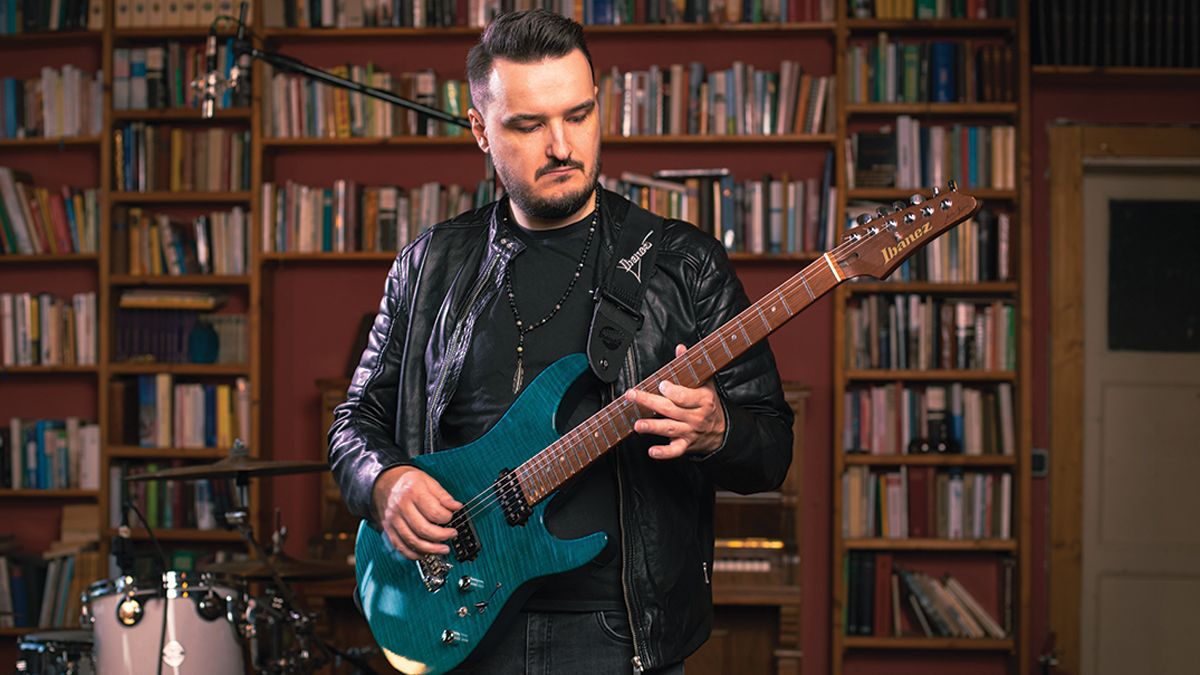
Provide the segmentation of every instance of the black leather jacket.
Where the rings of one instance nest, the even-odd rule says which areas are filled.
[[[434,226],[399,253],[388,276],[379,312],[344,402],[336,409],[329,435],[329,462],[349,509],[361,518],[372,518],[372,487],[380,472],[434,448],[439,419],[454,392],[467,350],[489,348],[472,339],[475,319],[501,288],[505,266],[522,245],[498,234],[498,202]],[[793,414],[784,399],[773,355],[764,340],[716,375],[716,385],[726,411],[727,428],[724,446],[705,457],[662,461],[648,458],[649,439],[634,435],[617,448],[623,584],[634,640],[634,668],[650,669],[680,661],[708,639],[712,618],[710,577],[713,552],[713,508],[715,487],[746,494],[774,489],[784,480],[791,458]],[[692,345],[750,305],[720,243],[685,222],[668,220],[642,309],[644,319],[619,378],[605,400],[620,394],[673,358],[675,344]],[[606,190],[601,201],[600,269],[608,269],[621,224],[632,203]]]

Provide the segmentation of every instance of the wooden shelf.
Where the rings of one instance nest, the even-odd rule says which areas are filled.
[[[109,366],[110,373],[120,375],[168,373],[174,375],[210,376],[239,375],[249,375],[249,367],[243,364],[182,364],[160,363],[114,363]]]
[[[0,637],[20,637],[27,634],[50,629],[42,629],[38,627],[2,627],[0,630]]]
[[[67,146],[71,147],[100,146],[100,136],[73,136],[71,137],[45,137],[14,139],[8,138],[0,140],[0,148],[17,148],[28,147],[32,148],[41,147]]]
[[[0,499],[12,498],[27,499],[68,499],[93,500],[98,497],[98,490],[68,489],[0,489]]]
[[[843,646],[848,649],[903,650],[952,650],[975,651],[1012,651],[1015,646],[1015,641],[1011,639],[957,638],[903,637],[879,637],[845,636],[843,640]]]
[[[248,285],[252,282],[250,275],[182,275],[178,276],[162,275],[113,275],[108,279],[112,285],[119,286],[233,286]]]
[[[199,205],[216,204],[247,203],[251,201],[251,192],[247,191],[221,192],[172,192],[168,191],[142,192],[127,192],[113,191],[110,196],[110,203],[116,204],[195,204]]]
[[[161,541],[184,542],[204,542],[219,543],[243,540],[239,533],[219,529],[211,530],[183,529],[156,529],[153,534]],[[131,539],[145,541],[150,539],[146,529],[141,527],[132,529]],[[106,537],[110,538],[118,533],[115,528],[106,528]]]
[[[966,381],[1012,381],[1016,379],[1016,373],[1012,371],[954,370],[852,370],[846,371],[846,380],[899,381],[949,381],[953,380]]]
[[[847,465],[890,466],[956,466],[981,468],[986,467],[1012,467],[1016,465],[1016,458],[1012,456],[996,455],[962,455],[958,454],[950,455],[933,454],[923,455],[877,455],[858,453],[843,453],[843,461]]]
[[[56,365],[50,366],[37,365],[33,366],[14,366],[6,367],[0,366],[0,375],[51,375],[94,374],[98,373],[98,367],[94,365]]]
[[[779,23],[665,24],[584,25],[584,32],[589,39],[608,35],[653,34],[792,33],[832,33],[836,25],[832,22],[792,22]],[[410,37],[415,38],[427,37],[442,38],[451,36],[478,37],[482,28],[468,26],[455,26],[446,28],[415,28],[389,27],[338,29],[314,28],[270,28],[260,31],[264,38],[275,40],[341,41]]]
[[[844,539],[844,547],[849,550],[912,551],[999,552],[1016,551],[1016,541],[1012,539],[969,540],[880,538],[867,538],[863,539]]]
[[[156,40],[179,39],[192,39],[201,40],[207,37],[209,30],[207,25],[201,26],[150,27],[130,28],[117,28],[113,30],[113,36],[115,40]],[[218,37],[234,37],[233,31],[224,26],[217,33]]]
[[[296,252],[282,253],[263,253],[260,258],[265,262],[271,262],[282,263],[286,262],[309,263],[352,263],[375,262],[389,263],[395,260],[398,252],[359,252],[330,253],[326,252],[312,253],[300,253]]]
[[[110,445],[108,448],[107,457],[121,459],[177,459],[216,460],[228,457],[229,449],[211,448],[147,448],[138,446]]]
[[[786,496],[777,491],[765,492],[746,495],[724,490],[717,490],[715,496],[717,503],[733,505],[759,505],[778,506],[793,505],[795,501],[794,497]]]
[[[668,145],[741,145],[774,144],[779,143],[829,145],[833,144],[833,136],[828,134],[783,134],[779,135],[645,135],[631,136],[607,135],[602,138],[602,144],[619,146]],[[263,139],[263,149],[280,150],[306,148],[420,147],[427,146],[476,147],[474,136],[467,134],[460,136],[439,136],[433,137],[411,136],[326,138],[322,137],[268,138]]]
[[[72,253],[68,254],[42,254],[22,255],[6,254],[0,255],[0,265],[8,264],[13,265],[21,264],[26,265],[44,264],[51,265],[58,265],[66,263],[73,263],[88,264],[98,262],[99,258],[98,254],[92,253]]]
[[[0,36],[0,49],[7,48],[25,49],[32,46],[61,45],[87,44],[92,45],[102,42],[103,32],[91,30],[72,30],[70,31],[42,31],[11,34]]]
[[[846,285],[847,292],[854,294],[899,293],[954,294],[1016,294],[1020,288],[1016,282],[991,281],[987,282],[964,282],[960,283],[916,281],[904,282],[874,281],[870,282],[853,282]]]
[[[1012,103],[852,103],[845,106],[846,113],[850,115],[935,115],[958,116],[1010,116],[1018,113],[1018,106]]]
[[[1034,65],[1031,72],[1036,81],[1067,81],[1077,83],[1093,83],[1098,80],[1113,79],[1126,79],[1137,80],[1141,78],[1193,78],[1200,77],[1200,68],[1159,68],[1137,67],[1079,66]]]
[[[857,188],[848,191],[848,199],[886,202],[890,203],[897,200],[907,200],[913,193],[920,193],[926,200],[931,199],[931,191],[927,186],[918,188]],[[1017,197],[1017,193],[1012,190],[1002,190],[990,188],[960,186],[960,191],[982,200],[1005,201],[1014,201]],[[951,193],[946,192],[944,186],[939,186],[943,191],[941,197]]]
[[[199,108],[171,108],[167,109],[112,110],[112,120],[117,121],[145,121],[150,122],[163,121],[211,123],[211,120],[202,119]],[[216,109],[213,119],[218,121],[225,120],[249,120],[251,116],[251,109],[247,108]]]
[[[950,18],[946,19],[921,19],[899,20],[867,19],[848,19],[845,24],[851,33],[886,31],[894,33],[914,32],[929,33],[946,33],[965,32],[969,33],[986,32],[1014,32],[1017,28],[1017,21],[1013,19],[973,19]]]

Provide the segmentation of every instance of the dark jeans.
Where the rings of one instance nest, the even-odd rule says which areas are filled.
[[[502,631],[490,648],[451,673],[459,675],[589,675],[628,674],[633,672],[631,661],[633,652],[629,623],[622,611],[570,613],[520,613],[506,627],[497,625],[492,629]],[[647,671],[646,675],[683,675],[683,664]]]

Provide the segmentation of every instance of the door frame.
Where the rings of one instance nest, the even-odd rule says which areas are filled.
[[[1048,589],[1049,629],[1056,637],[1060,673],[1078,675],[1081,656],[1082,536],[1083,511],[1084,390],[1083,179],[1088,165],[1146,160],[1147,166],[1200,159],[1200,127],[1090,126],[1065,124],[1049,128],[1050,152],[1050,301],[1049,418],[1050,536]]]

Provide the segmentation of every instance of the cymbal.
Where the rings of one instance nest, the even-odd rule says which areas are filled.
[[[126,476],[125,481],[141,481],[161,479],[207,479],[236,478],[242,476],[268,476],[299,473],[310,473],[327,471],[329,467],[325,462],[304,460],[266,460],[243,456],[227,457],[212,463],[164,469],[157,471]]]
[[[272,555],[268,560],[284,580],[327,580],[353,576],[355,571],[351,565],[315,560],[302,560],[283,555]],[[200,571],[228,575],[252,581],[269,581],[274,579],[263,559],[255,559],[203,564],[199,566]]]

